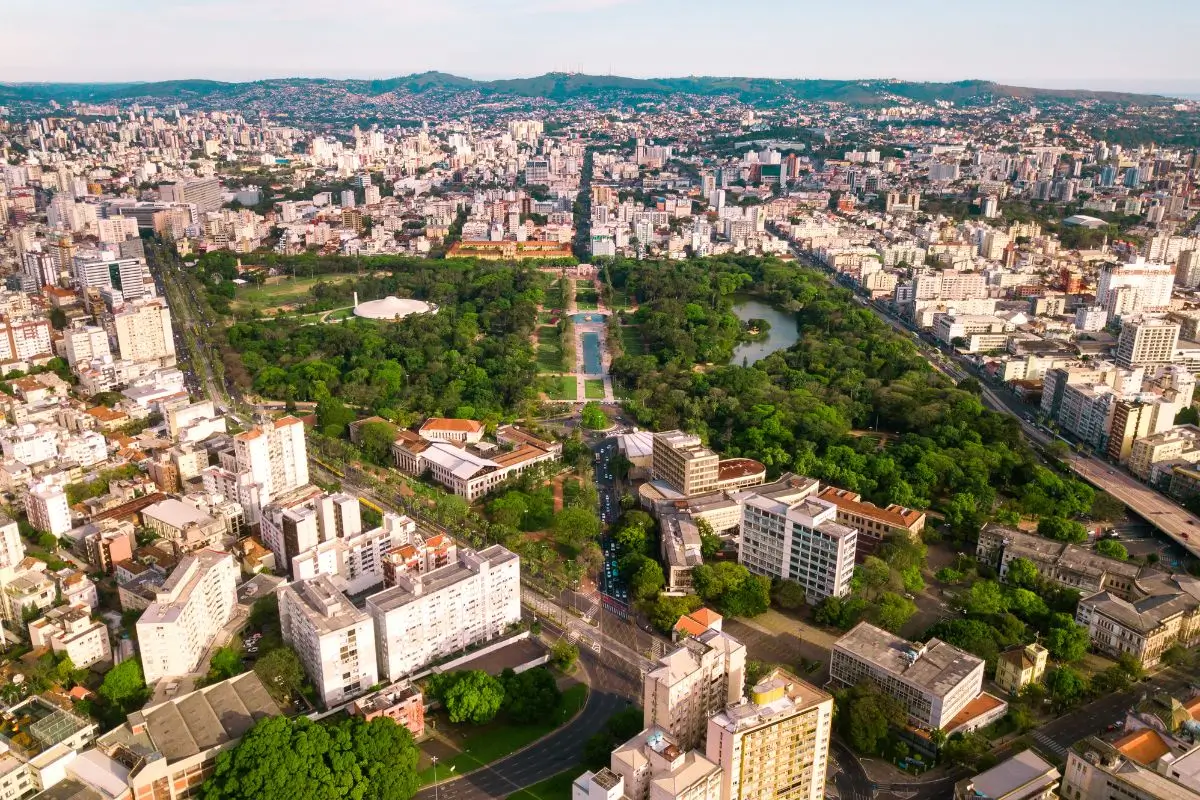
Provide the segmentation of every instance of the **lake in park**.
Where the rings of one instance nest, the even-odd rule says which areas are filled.
[[[769,323],[768,338],[760,341],[744,342],[738,345],[735,349],[730,363],[737,365],[752,364],[779,350],[785,349],[793,345],[800,338],[795,314],[787,313],[761,301],[746,297],[737,297],[733,307],[733,313],[744,322],[751,319],[763,319]]]

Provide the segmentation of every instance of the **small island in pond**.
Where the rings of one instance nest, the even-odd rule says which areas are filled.
[[[751,318],[744,322],[742,334],[742,340],[755,342],[760,341],[764,341],[768,339],[771,326],[767,319]]]

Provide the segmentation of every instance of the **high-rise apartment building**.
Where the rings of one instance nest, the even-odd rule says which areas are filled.
[[[155,601],[149,605],[137,622],[137,633],[146,683],[153,683],[165,677],[185,675],[196,670],[203,655],[217,633],[231,619],[236,603],[236,586],[238,568],[232,554],[211,550],[200,550],[182,559],[155,595]]]
[[[495,639],[520,621],[520,561],[517,555],[497,544],[479,551],[459,550],[456,562],[427,572],[398,574],[394,586],[368,598],[365,609],[374,618],[380,677],[390,681],[409,675],[438,658],[463,650],[471,645]]]
[[[656,726],[638,734],[614,750],[611,756],[609,770],[623,780],[623,796],[632,800],[722,800],[722,768],[697,750],[682,748],[677,739]],[[590,779],[585,775],[580,780],[586,783],[596,779],[594,775]]]
[[[220,209],[222,204],[221,189],[219,179],[215,177],[207,177],[161,184],[158,187],[162,201],[170,203],[185,203],[194,204],[199,214]]]
[[[305,435],[303,422],[295,417],[287,416],[279,419],[265,421],[250,430],[237,434],[233,438],[234,470],[238,477],[237,498],[247,512],[247,521],[253,524],[258,522],[261,509],[276,497],[308,484],[309,477]]]
[[[781,669],[776,669],[754,686],[746,700],[729,706],[708,720],[706,750],[708,760],[719,765],[722,771],[722,799],[727,800],[752,800],[768,797],[778,800],[819,800],[824,797],[833,713],[833,696]]]
[[[742,697],[746,657],[745,645],[719,630],[710,628],[693,637],[684,638],[679,648],[659,660],[658,666],[646,674],[643,686],[644,727],[658,726],[675,738],[683,749],[699,747],[702,743],[709,717]]]
[[[1136,367],[1171,363],[1179,340],[1180,324],[1162,319],[1129,319],[1123,320],[1116,348],[1116,361],[1119,366],[1130,369]]]
[[[47,532],[57,537],[66,534],[72,527],[69,505],[63,487],[56,484],[43,482],[31,486],[25,496],[25,508],[30,525],[36,530]]]
[[[842,597],[849,593],[854,568],[858,534],[855,528],[837,522],[838,508],[834,503],[814,497],[792,501],[790,497],[779,498],[774,491],[749,494],[742,506],[741,533],[739,543],[739,562],[755,573],[785,580],[794,580],[804,587],[808,601],[815,604],[826,597]]]
[[[4,576],[21,562],[25,556],[24,546],[20,536],[18,523],[0,513],[0,576]]]
[[[79,362],[87,363],[94,359],[104,359],[112,356],[107,332],[102,327],[91,325],[69,328],[63,334],[63,348],[69,364],[72,368]]]
[[[162,366],[173,366],[177,360],[170,311],[164,300],[158,299],[144,302],[125,308],[114,315],[114,326],[121,358],[133,362],[155,361]]]
[[[1097,302],[1110,310],[1110,317],[1120,315],[1112,313],[1114,309],[1127,313],[1168,311],[1175,275],[1175,268],[1169,264],[1149,263],[1140,256],[1134,262],[1119,264],[1105,264],[1100,271],[1097,288]],[[1134,293],[1130,301],[1119,308],[1114,305],[1112,295],[1122,289],[1128,289]]]
[[[293,647],[304,666],[306,673],[313,682],[323,705],[328,708],[365,692],[378,682],[374,628],[370,616],[355,607],[325,574],[282,587],[278,592],[280,623],[284,640]]]
[[[76,257],[74,264],[74,273],[77,286],[81,289],[114,290],[118,297],[126,301],[135,301],[149,294],[145,279],[146,264],[140,258],[122,258],[109,253],[100,253],[97,258]]]

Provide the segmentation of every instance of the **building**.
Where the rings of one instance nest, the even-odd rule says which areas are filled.
[[[998,317],[982,314],[960,314],[950,313],[934,313],[933,318],[933,335],[941,342],[967,352],[981,352],[1001,349],[1005,347],[1015,328],[1012,323]]]
[[[396,576],[395,585],[367,598],[366,609],[374,621],[380,678],[391,681],[410,675],[437,659],[463,650],[472,645],[496,639],[520,622],[520,559],[514,554],[497,544],[479,551],[459,550],[456,562],[425,572],[400,571]]]
[[[69,364],[73,368],[79,363],[87,364],[94,359],[103,360],[112,356],[107,332],[99,326],[86,325],[71,328],[63,332],[63,349]]]
[[[222,207],[222,191],[218,177],[207,177],[161,184],[157,187],[162,201],[166,203],[193,204],[199,215],[218,210]]]
[[[721,800],[722,769],[697,750],[682,748],[670,734],[657,727],[653,727],[638,734],[615,749],[611,756],[609,770],[621,778],[624,787],[623,797],[633,800]]]
[[[133,304],[114,314],[113,321],[119,352],[122,359],[133,362],[154,362],[161,366],[173,366],[176,362],[176,351],[170,311],[164,300],[159,299]]]
[[[842,597],[849,593],[857,549],[857,530],[836,521],[838,509],[833,503],[809,497],[793,502],[778,498],[769,493],[750,492],[743,501],[738,560],[752,572],[774,578],[795,581],[804,587],[808,602],[814,604],[827,597]]]
[[[954,800],[1056,800],[1059,796],[1054,792],[1059,786],[1061,775],[1055,767],[1040,757],[1032,750],[1025,750],[976,776],[963,779],[955,785]]]
[[[0,576],[9,574],[21,563],[25,556],[25,551],[18,524],[7,516],[0,514]]]
[[[1033,562],[1042,576],[1063,586],[1076,589],[1086,594],[1107,590],[1123,598],[1132,599],[1140,594],[1136,582],[1146,569],[1136,564],[1106,557],[1088,549],[1011,529],[994,523],[989,523],[980,531],[977,547],[977,556],[981,562],[993,565],[1002,580],[1006,577],[1009,565],[1017,557]]]
[[[261,509],[275,498],[307,485],[309,480],[306,442],[303,422],[291,415],[274,420],[264,420],[251,430],[236,434],[233,438],[233,487],[210,485],[210,479],[206,474],[205,489],[212,494],[221,494],[238,500],[246,511],[248,524],[258,523]],[[227,488],[232,491],[220,491]]]
[[[1075,620],[1088,629],[1093,648],[1115,657],[1125,653],[1133,654],[1146,668],[1156,665],[1165,651],[1175,644],[1191,647],[1200,642],[1200,579],[1181,573],[1172,575],[1161,574],[1138,582],[1138,599],[1131,600],[1108,591],[1101,591],[1081,598]]]
[[[1067,750],[1059,795],[1067,800],[1200,800],[1200,752],[1195,747],[1181,754],[1158,747],[1149,754],[1160,753],[1149,759],[1137,742],[1105,741],[1097,736],[1077,742]]]
[[[498,485],[537,464],[560,460],[562,445],[539,439],[514,426],[503,426],[496,431],[497,445],[477,440],[471,443],[477,433],[466,425],[436,425],[428,431],[435,439],[425,438],[423,425],[421,436],[408,431],[399,431],[392,447],[393,458],[400,471],[419,476],[428,471],[432,478],[460,496],[472,501],[486,494]],[[447,423],[477,423],[459,420],[441,420]]]
[[[776,669],[751,688],[748,699],[730,705],[709,719],[707,727],[706,752],[708,760],[719,765],[723,774],[721,797],[736,800],[769,797],[785,800],[819,800],[824,797],[833,713],[833,696],[782,669]]]
[[[110,252],[102,252],[98,258],[75,257],[74,262],[74,274],[76,286],[81,290],[94,289],[98,291],[111,290],[115,298],[126,301],[132,301],[140,299],[148,294],[145,281],[146,265],[141,258],[122,258]]]
[[[1174,281],[1175,268],[1168,264],[1147,263],[1144,258],[1138,257],[1133,262],[1120,264],[1106,263],[1100,270],[1097,285],[1097,303],[1109,309],[1109,318],[1121,315],[1113,313],[1116,297],[1121,289],[1129,289],[1130,301],[1123,313],[1152,312],[1165,312],[1169,308]]]
[[[42,617],[30,623],[28,629],[31,645],[34,649],[48,647],[55,653],[65,654],[77,668],[87,668],[94,664],[112,660],[107,626],[103,622],[91,620],[91,608],[80,605],[68,605],[51,609]]]
[[[425,703],[422,693],[407,680],[401,680],[363,697],[356,699],[349,704],[348,711],[352,716],[358,716],[368,722],[377,717],[387,716],[408,729],[416,739],[422,738],[425,731],[424,713]]]
[[[1168,364],[1173,361],[1179,338],[1180,325],[1166,320],[1153,318],[1123,320],[1117,344],[1115,360],[1119,366],[1129,369],[1136,367]]]
[[[62,486],[53,483],[43,482],[31,485],[24,498],[25,508],[30,525],[37,530],[47,532],[57,537],[66,534],[72,527],[70,510],[65,492]]]
[[[700,437],[677,430],[654,434],[651,455],[651,474],[654,479],[662,481],[684,496],[691,496],[708,492],[736,489],[759,485],[765,480],[766,467],[754,460],[741,458],[722,460],[714,452],[703,445]]]
[[[1131,445],[1128,466],[1130,472],[1145,481],[1150,481],[1157,465],[1164,462],[1179,461],[1194,463],[1200,460],[1200,427],[1192,425],[1179,425],[1159,433],[1134,440]]]
[[[278,593],[280,624],[284,641],[292,646],[317,690],[321,703],[328,709],[367,691],[378,682],[374,629],[369,615],[355,607],[325,574],[279,588]]]
[[[80,755],[89,757],[88,782],[94,785],[125,789],[132,800],[184,800],[198,795],[201,786],[212,773],[219,754],[236,746],[243,736],[261,720],[283,714],[257,675],[251,671],[131,713],[124,724],[96,740],[96,750]],[[121,797],[113,791],[105,797]]]
[[[665,656],[645,676],[643,686],[644,728],[658,727],[672,736],[684,750],[698,747],[703,741],[709,717],[742,698],[746,658],[746,646],[716,628],[708,628],[696,636],[683,639],[679,648]]]
[[[885,539],[891,537],[919,537],[927,519],[924,513],[895,504],[889,504],[885,509],[863,500],[860,494],[847,490],[834,487],[826,487],[817,495],[817,499],[835,505],[837,522],[857,530],[856,547],[856,556],[859,560],[877,551]]]
[[[956,719],[971,703],[982,695],[985,661],[938,639],[932,639],[924,644],[912,643],[863,621],[835,642],[831,657],[830,678],[844,686],[853,686],[864,680],[871,680],[883,691],[898,700],[906,709],[910,723],[922,729],[941,729],[949,735],[965,726]],[[994,710],[984,719],[964,720],[972,730],[1002,716],[1007,705],[1000,701],[998,714]]]
[[[235,610],[238,569],[232,554],[208,550],[201,550],[184,558],[155,594],[155,599],[140,617],[136,625],[145,681],[151,684],[165,677],[185,675],[196,670],[202,657],[217,633],[231,618]]]
[[[1048,650],[1039,644],[1034,643],[1027,645],[1017,645],[1006,650],[998,656],[995,678],[995,683],[1003,690],[1012,695],[1018,694],[1024,686],[1041,681],[1046,669]]]
[[[608,768],[603,768],[596,772],[587,771],[574,781],[572,787],[572,800],[623,800],[625,793],[624,779]]]
[[[204,548],[220,549],[227,532],[225,521],[206,513],[193,504],[173,498],[167,498],[142,509],[142,518],[144,526],[172,544],[180,551],[189,552]]]

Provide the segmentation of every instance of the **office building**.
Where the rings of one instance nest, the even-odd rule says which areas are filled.
[[[185,675],[196,670],[202,657],[218,632],[230,620],[236,605],[236,586],[238,568],[232,554],[208,550],[201,550],[184,558],[157,591],[154,600],[139,618],[136,626],[145,680],[149,684],[166,677]]]
[[[209,211],[216,211],[222,207],[222,193],[219,179],[215,177],[207,177],[160,184],[158,188],[161,200],[166,203],[194,204],[197,212],[202,215]]]
[[[657,665],[645,675],[643,687],[644,728],[657,726],[675,738],[683,749],[699,747],[703,741],[709,717],[742,698],[746,658],[746,646],[716,628],[708,628],[697,635],[683,639],[677,649],[660,659]]]
[[[1129,653],[1148,668],[1157,665],[1165,651],[1175,644],[1190,648],[1200,642],[1200,579],[1183,573],[1170,575],[1162,573],[1138,581],[1138,596],[1131,600],[1109,591],[1102,591],[1082,597],[1077,608],[1076,621],[1088,629],[1092,645],[1097,650],[1114,657]]]
[[[814,604],[827,597],[842,597],[849,593],[857,546],[857,531],[836,521],[838,509],[833,503],[810,497],[793,502],[778,499],[772,494],[751,492],[743,501],[738,560],[752,572],[773,578],[795,581],[804,587],[808,602]]]
[[[374,620],[380,679],[391,681],[410,675],[435,660],[501,636],[520,621],[520,561],[518,556],[497,544],[479,551],[459,550],[457,562],[423,573],[407,572],[397,575],[395,585],[368,598],[365,608]]]
[[[44,616],[29,623],[28,629],[31,646],[35,649],[47,647],[57,654],[65,654],[77,668],[84,669],[94,664],[111,660],[111,650],[106,623],[99,621],[92,621],[91,608],[85,605],[67,605],[50,609]]]
[[[47,532],[57,537],[66,534],[72,527],[70,510],[65,492],[61,485],[45,482],[31,485],[24,500],[27,517],[31,526],[36,530]]]
[[[1116,361],[1119,366],[1129,369],[1138,367],[1172,363],[1179,338],[1180,325],[1161,319],[1130,319],[1122,321],[1121,330],[1116,349]]]
[[[722,773],[722,797],[731,800],[750,800],[767,797],[783,800],[820,800],[824,798],[833,716],[833,696],[782,669],[776,669],[753,686],[746,700],[730,705],[709,719],[707,727],[706,753],[708,760],[720,765]]]
[[[456,428],[440,427],[429,432],[433,439],[427,439],[424,427],[420,436],[405,430],[399,431],[392,447],[392,454],[398,469],[411,475],[421,475],[428,471],[433,479],[471,502],[486,494],[499,485],[537,464],[559,460],[561,456],[561,444],[541,440],[513,426],[503,426],[496,431],[497,444],[476,440],[472,443],[475,433],[464,426]]]
[[[319,575],[280,588],[278,592],[280,624],[284,641],[293,646],[316,690],[323,707],[330,708],[365,692],[378,682],[374,629],[370,616],[355,607],[327,576]]]
[[[1024,750],[988,770],[973,777],[963,779],[955,784],[954,800],[1057,800],[1058,796],[1055,791],[1059,786],[1061,775],[1055,767],[1040,757],[1032,750]]]
[[[960,730],[972,730],[999,718],[1006,712],[1007,704],[982,692],[985,664],[983,660],[936,638],[922,644],[910,642],[863,621],[835,642],[832,652],[830,670],[831,679],[848,688],[869,679],[904,706],[911,724],[926,730],[941,729],[949,735]],[[981,713],[973,713],[976,699],[990,698],[995,702],[981,702]]]
[[[686,497],[709,492],[749,487],[761,484],[765,478],[765,467],[757,461],[740,458],[721,460],[716,453],[704,446],[700,437],[677,430],[653,434],[651,457],[651,474],[654,479],[665,483],[672,490]]]
[[[114,326],[121,359],[134,362],[152,361],[162,366],[173,366],[177,360],[170,311],[163,299],[148,301],[125,308],[114,315]]]

